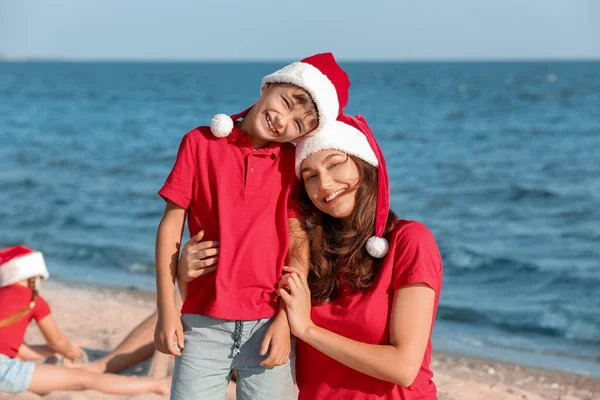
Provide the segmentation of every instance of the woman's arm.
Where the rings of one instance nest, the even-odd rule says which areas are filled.
[[[186,242],[180,251],[180,256],[177,268],[177,280],[180,294],[182,299],[185,299],[188,283],[200,276],[206,275],[215,271],[217,267],[220,241],[202,241],[204,235],[204,231],[200,231]]]
[[[435,291],[426,284],[418,283],[395,290],[390,325],[390,345],[378,345],[368,344],[350,339],[317,326],[310,319],[310,293],[305,275],[289,269],[291,273],[287,277],[286,287],[290,290],[289,295],[283,288],[279,292],[288,307],[288,318],[294,334],[302,340],[328,356],[353,369],[373,377],[395,383],[401,386],[411,386],[421,366],[430,334],[435,300]]]
[[[72,360],[76,360],[80,358],[81,354],[81,350],[79,346],[72,344],[60,329],[52,315],[53,314],[47,314],[49,315],[36,322],[45,339],[49,347],[54,351]]]

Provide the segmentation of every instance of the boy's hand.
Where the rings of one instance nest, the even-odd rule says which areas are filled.
[[[268,350],[269,356],[259,364],[266,368],[283,365],[288,362],[291,348],[291,342],[290,329],[285,314],[280,313],[269,327],[261,345],[260,354],[262,356],[266,355]]]
[[[217,266],[220,241],[201,241],[204,236],[204,230],[200,232],[188,240],[182,248],[177,268],[177,279],[188,283],[201,275],[205,275],[216,270]]]
[[[162,353],[177,356],[181,356],[181,351],[184,347],[184,341],[183,328],[180,320],[175,312],[170,312],[165,315],[159,312],[157,323],[154,335],[155,346],[158,351]]]

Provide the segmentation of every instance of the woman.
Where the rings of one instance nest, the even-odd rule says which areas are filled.
[[[430,336],[441,290],[442,274],[441,258],[434,237],[425,225],[413,221],[397,220],[395,214],[389,210],[389,191],[384,159],[369,127],[363,118],[342,115],[333,127],[300,142],[296,151],[297,176],[303,181],[301,201],[303,212],[301,217],[310,240],[310,272],[308,278],[292,268],[282,277],[278,292],[286,303],[292,333],[297,337],[296,377],[300,399],[436,399],[436,390],[429,367],[431,356]],[[185,271],[188,265],[179,265]]]

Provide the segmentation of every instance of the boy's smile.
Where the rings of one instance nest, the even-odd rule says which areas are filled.
[[[265,115],[265,120],[267,125],[267,129],[268,129],[272,132],[277,135],[279,135],[279,131],[273,126],[272,118],[270,116],[268,112],[266,112]]]
[[[314,130],[318,125],[318,115],[315,106],[307,92],[303,89],[290,84],[269,84],[263,89],[263,94],[239,126],[241,130],[251,137],[255,148],[260,147],[271,141],[281,143],[290,142]]]

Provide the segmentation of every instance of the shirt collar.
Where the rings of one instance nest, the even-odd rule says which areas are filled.
[[[242,137],[246,136],[244,132],[242,132],[235,124],[231,132],[227,137],[228,142],[230,143],[234,143],[238,141]]]
[[[227,137],[228,143],[235,143],[241,146],[247,146],[251,148],[252,147],[251,138],[247,135],[236,126],[234,125],[231,133]],[[272,157],[277,157],[279,154],[284,143],[270,142],[262,148],[254,150],[258,154],[265,154]]]

